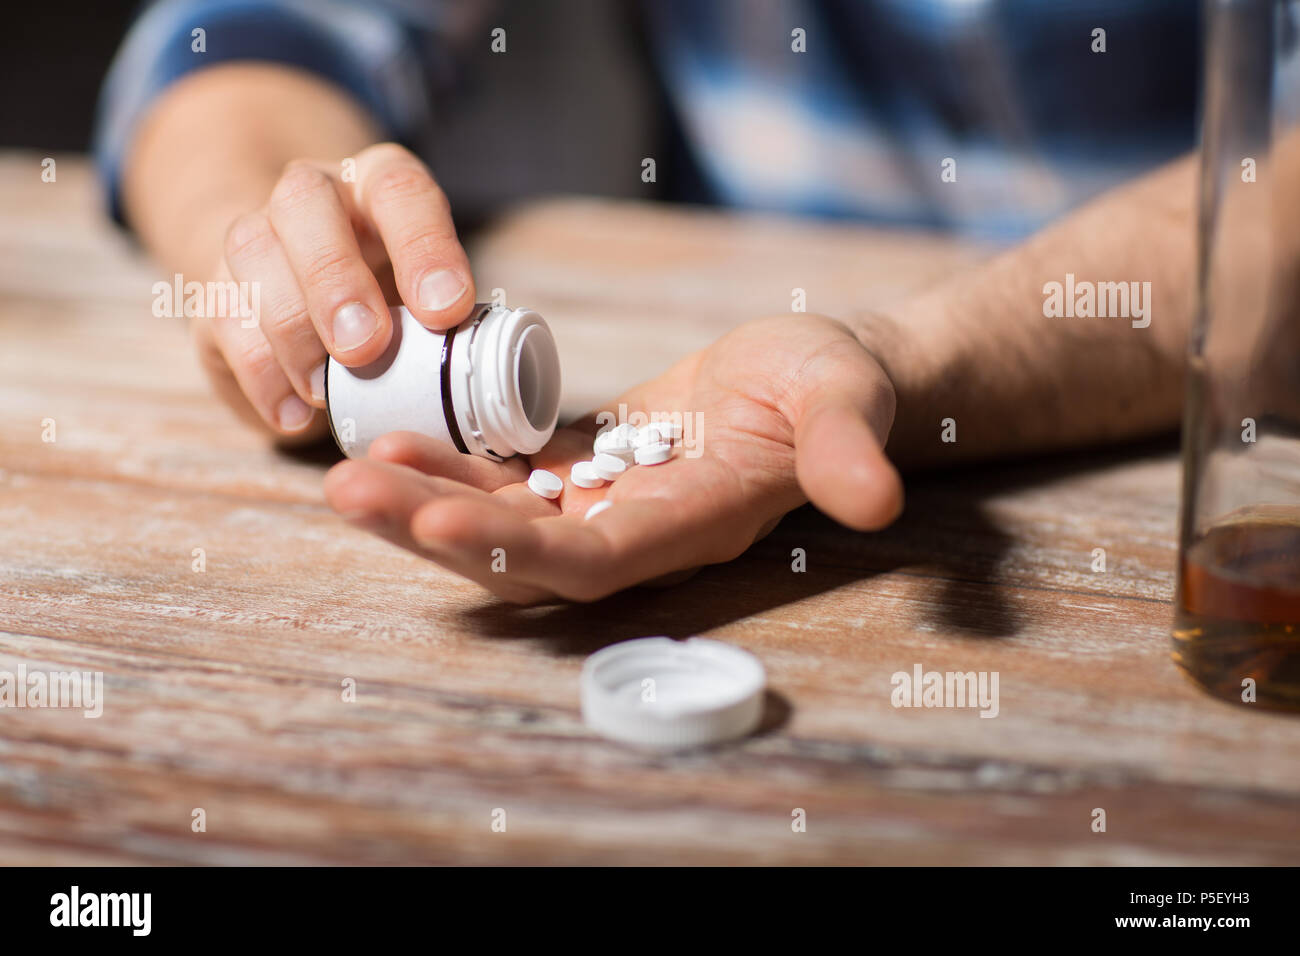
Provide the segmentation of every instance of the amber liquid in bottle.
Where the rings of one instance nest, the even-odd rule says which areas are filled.
[[[1300,711],[1300,508],[1256,508],[1209,528],[1187,548],[1181,562],[1173,657],[1191,678],[1218,697],[1242,703],[1246,677],[1254,680],[1255,705]]]

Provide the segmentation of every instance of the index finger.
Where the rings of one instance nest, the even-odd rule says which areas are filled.
[[[387,143],[366,148],[357,158],[356,202],[362,213],[371,222],[382,241],[392,263],[398,292],[413,316],[428,328],[440,330],[455,326],[466,318],[475,300],[475,288],[467,256],[458,240],[448,200],[424,164],[407,150],[395,144]]]

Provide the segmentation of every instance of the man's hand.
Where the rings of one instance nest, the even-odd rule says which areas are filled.
[[[324,408],[324,368],[330,354],[349,367],[373,363],[387,347],[393,332],[386,299],[377,276],[391,265],[396,291],[418,321],[432,329],[444,329],[463,321],[475,299],[468,259],[458,240],[446,198],[423,163],[399,145],[379,143],[355,156],[355,181],[341,179],[342,163],[298,160],[288,164],[263,207],[236,220],[229,229],[217,278],[258,284],[260,305],[256,326],[247,327],[234,315],[196,320],[195,338],[222,396],[240,409],[240,394],[267,426],[283,437],[321,426],[313,409]],[[218,354],[231,375],[222,376]],[[232,395],[230,379],[239,387]]]
[[[481,584],[507,600],[526,604],[551,599],[594,600],[626,587],[736,557],[773,528],[784,514],[808,501],[851,528],[873,531],[892,522],[902,509],[901,479],[882,451],[894,414],[894,388],[880,365],[843,324],[817,315],[768,319],[748,323],[611,403],[610,412],[623,402],[632,411],[700,416],[691,458],[678,446],[671,461],[657,466],[635,466],[610,485],[588,491],[568,481],[571,464],[590,458],[597,425],[595,413],[558,432],[538,454],[499,463],[464,455],[443,444],[412,433],[393,433],[372,443],[368,459],[339,463],[325,478],[326,497],[342,516]],[[524,484],[532,468],[545,468],[566,479],[562,495],[553,502],[533,494]],[[613,507],[585,522],[585,512],[600,499]],[[493,551],[504,548],[506,571],[493,571]]]
[[[383,354],[392,334],[388,303],[401,299],[420,323],[437,330],[464,320],[476,298],[467,258],[458,240],[447,200],[426,165],[405,149],[389,142],[371,146],[378,134],[369,117],[348,94],[310,73],[275,64],[232,61],[194,72],[172,84],[145,115],[128,152],[123,179],[123,199],[129,219],[158,259],[190,280],[257,283],[257,324],[245,329],[246,316],[200,317],[193,323],[201,361],[220,394],[238,413],[287,440],[309,439],[324,433],[323,369],[329,354],[348,367],[368,364]]]

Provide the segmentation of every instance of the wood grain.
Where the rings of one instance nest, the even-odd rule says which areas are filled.
[[[0,709],[0,863],[1234,863],[1300,863],[1300,725],[1292,718],[1223,705],[1186,684],[1168,659],[1178,462],[1170,443],[916,479],[903,520],[882,535],[853,535],[805,508],[742,558],[668,590],[636,590],[592,605],[518,609],[342,523],[324,505],[319,485],[329,454],[285,456],[240,426],[208,395],[179,322],[150,316],[151,283],[164,277],[101,219],[85,163],[60,156],[56,184],[40,182],[40,156],[7,153],[0,161],[0,669],[92,670],[106,675],[103,717],[50,709]],[[479,286],[540,309],[557,328],[573,407],[588,406],[746,318],[789,310],[792,287],[805,288],[810,309],[834,313],[885,305],[988,252],[932,237],[573,199],[521,208],[474,243]],[[678,756],[649,756],[593,738],[578,716],[577,676],[585,655],[613,641],[651,634],[707,634],[752,650],[767,666],[771,688],[764,731],[738,746]],[[1001,713],[892,707],[890,675],[919,663],[928,669],[998,671]],[[1090,831],[1093,808],[1107,809],[1107,833]],[[1108,572],[1090,570],[1094,547],[1107,549]],[[807,833],[791,832],[792,809],[807,811]],[[806,549],[808,571],[791,571],[792,549]],[[191,833],[191,812],[204,808],[208,831]],[[507,810],[507,832],[492,832],[493,809]],[[56,421],[57,441],[42,442],[42,420]],[[206,572],[191,570],[193,548],[205,549]],[[344,679],[356,681],[356,703],[340,699]]]

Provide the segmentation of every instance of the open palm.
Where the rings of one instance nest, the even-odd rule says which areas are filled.
[[[505,600],[528,604],[549,599],[593,600],[633,585],[734,558],[774,527],[784,514],[809,500],[844,524],[863,531],[885,526],[902,510],[902,483],[882,450],[894,413],[894,389],[881,367],[841,323],[819,316],[795,316],[751,321],[613,401],[610,412],[625,404],[631,413],[678,413],[700,424],[664,465],[632,467],[613,483],[596,489],[577,488],[568,478],[572,463],[589,459],[598,425],[595,412],[557,431],[541,452],[499,463],[462,454],[437,441],[407,431],[389,434],[372,443],[367,458],[340,463],[326,476],[325,491],[332,506],[346,518],[487,587]],[[525,483],[532,468],[545,468],[566,479],[560,498],[551,501],[533,494]],[[585,512],[600,499],[613,506],[585,521]]]

